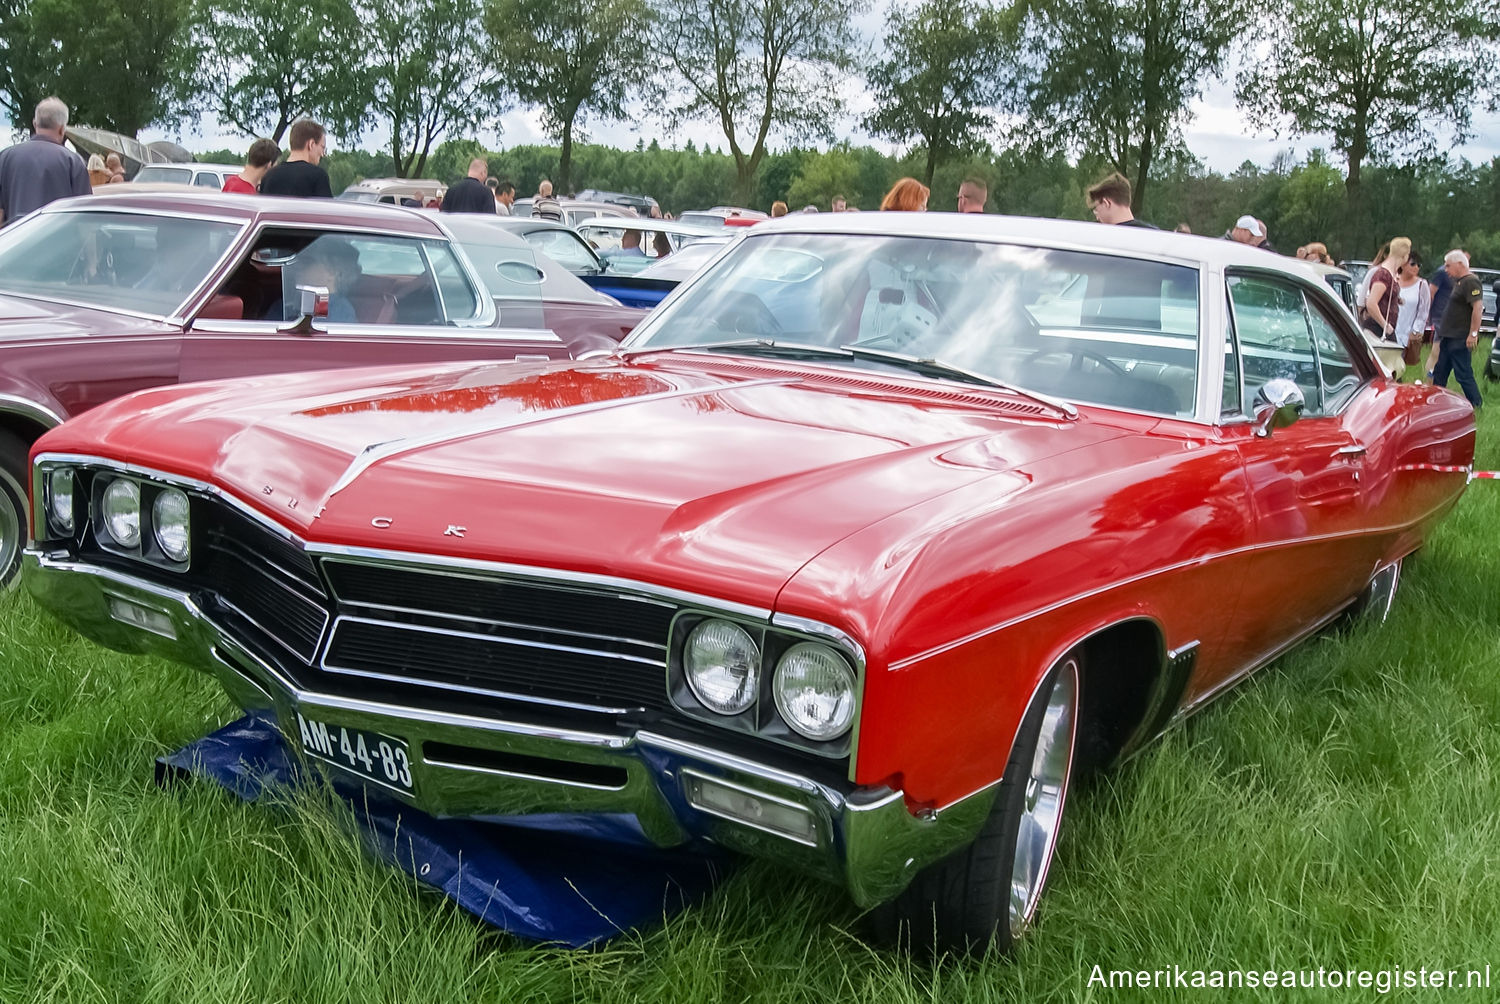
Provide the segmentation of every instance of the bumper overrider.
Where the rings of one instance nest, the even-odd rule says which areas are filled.
[[[865,908],[892,898],[907,886],[918,870],[973,841],[991,808],[996,788],[989,787],[939,811],[910,812],[901,791],[831,783],[696,742],[630,726],[593,731],[540,723],[544,716],[454,713],[308,689],[251,649],[185,592],[79,559],[68,551],[33,547],[24,554],[24,582],[40,602],[86,637],[117,650],[166,657],[209,672],[243,709],[274,711],[291,747],[319,769],[334,775],[349,775],[306,751],[328,743],[324,727],[375,736],[399,736],[409,751],[398,790],[373,782],[393,796],[437,816],[488,818],[546,813],[633,814],[645,836],[659,847],[675,846],[697,836],[751,856],[768,859],[843,885],[857,904]]]

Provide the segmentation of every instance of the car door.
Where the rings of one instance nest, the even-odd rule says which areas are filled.
[[[1355,596],[1369,578],[1380,550],[1380,509],[1364,489],[1366,458],[1374,425],[1369,405],[1377,397],[1372,362],[1356,346],[1353,327],[1341,324],[1293,280],[1266,274],[1228,275],[1232,365],[1227,376],[1225,438],[1239,449],[1246,475],[1255,543],[1230,647],[1238,650],[1243,669],[1260,663],[1323,622]],[[1275,377],[1293,380],[1304,395],[1305,409],[1299,421],[1264,436],[1257,431],[1255,395]]]
[[[270,226],[253,242],[249,254],[193,320],[182,350],[182,379],[189,380],[364,365],[409,364],[462,359],[567,358],[567,348],[554,333],[537,328],[496,327],[494,303],[480,289],[466,264],[448,241],[438,238]],[[298,327],[299,286],[326,291],[326,315]]]

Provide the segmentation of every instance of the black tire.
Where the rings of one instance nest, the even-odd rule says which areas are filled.
[[[973,844],[922,871],[898,898],[871,911],[875,940],[922,954],[983,952],[992,945],[1000,955],[1008,953],[1032,923],[1056,843],[1072,769],[1084,655],[1081,648],[1069,652],[1051,669],[1023,719],[993,809]],[[1054,740],[1048,748],[1064,755],[1054,823],[1040,859],[1031,858],[1040,868],[1023,906],[1012,910],[1012,892],[1018,843],[1023,824],[1031,825],[1028,806],[1038,746],[1045,723]],[[1065,722],[1056,721],[1054,701],[1060,701]]]
[[[15,584],[22,549],[26,545],[28,522],[25,483],[27,467],[28,451],[26,444],[9,432],[0,431],[0,592]]]

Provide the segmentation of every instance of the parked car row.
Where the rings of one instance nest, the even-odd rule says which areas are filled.
[[[1475,450],[1474,414],[1458,395],[1386,377],[1346,306],[1316,269],[1230,242],[1099,224],[935,214],[803,215],[757,224],[723,247],[612,351],[571,360],[553,332],[501,327],[516,300],[530,311],[558,278],[516,254],[533,246],[503,226],[344,204],[286,207],[261,198],[186,204],[140,198],[64,205],[0,235],[3,316],[21,347],[0,400],[28,435],[73,414],[34,443],[28,469],[10,432],[11,537],[26,520],[25,582],[36,599],[89,638],[122,651],[155,653],[204,670],[244,709],[271,712],[309,766],[437,814],[465,817],[587,812],[634,817],[645,839],[667,848],[697,837],[837,883],[873,914],[879,936],[937,948],[1011,947],[1035,925],[1075,776],[1117,761],[1339,617],[1389,609],[1405,562],[1462,495]],[[353,248],[361,279],[333,276],[321,242]],[[402,364],[366,370],[286,371],[352,363],[358,355]],[[144,282],[170,256],[167,289]]]

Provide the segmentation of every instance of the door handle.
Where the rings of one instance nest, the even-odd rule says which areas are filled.
[[[1334,456],[1339,457],[1352,459],[1364,456],[1367,451],[1363,445],[1357,444],[1352,444],[1341,447],[1335,451]]]

